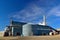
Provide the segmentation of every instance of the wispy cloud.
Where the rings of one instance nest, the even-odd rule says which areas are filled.
[[[58,6],[57,6],[50,10],[49,15],[53,15],[58,17],[59,16],[60,18],[60,5]]]
[[[39,17],[45,13],[43,9],[39,7],[34,4],[32,4],[28,6],[24,9],[20,11],[19,11],[13,15],[13,18],[21,19],[23,21],[31,22],[37,19],[37,21]]]
[[[39,1],[35,1],[34,3],[31,3],[25,8],[20,11],[14,13],[12,17],[18,19],[20,19],[20,21],[31,22],[36,22],[37,19],[39,23],[42,19],[39,20],[39,18],[43,15],[51,16],[52,15],[60,16],[59,12],[60,13],[59,11],[58,13],[59,6],[58,8],[54,7],[56,8],[51,8],[57,5],[59,3],[54,3],[58,1],[54,0],[56,1],[52,0],[53,1],[49,0],[44,1],[46,0],[37,0]]]

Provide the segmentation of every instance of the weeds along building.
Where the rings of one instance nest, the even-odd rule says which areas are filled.
[[[4,33],[4,36],[34,36],[47,35],[51,35],[56,34],[57,30],[51,27],[46,25],[45,16],[43,19],[43,23],[41,24],[42,23],[37,24],[27,23],[14,21],[11,20],[9,27],[8,25]]]

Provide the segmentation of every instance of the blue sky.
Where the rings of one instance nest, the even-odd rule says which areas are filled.
[[[42,16],[45,15],[46,15],[46,20],[47,18],[46,22],[47,20],[47,25],[48,25],[56,29],[59,28],[60,28],[60,0],[0,0],[0,31],[5,29],[6,25],[9,25],[10,19],[10,17],[14,18],[12,19],[16,21],[26,22],[37,23],[42,22]]]

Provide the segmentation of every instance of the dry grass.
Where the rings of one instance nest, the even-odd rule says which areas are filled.
[[[23,40],[60,40],[60,35],[56,35],[54,36],[35,36],[31,37],[33,36],[27,37],[23,37]]]
[[[53,36],[33,36],[21,37],[0,37],[0,40],[60,40],[60,35],[55,35]]]
[[[22,40],[22,37],[0,37],[0,40]]]

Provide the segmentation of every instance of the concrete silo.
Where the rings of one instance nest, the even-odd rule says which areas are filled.
[[[32,28],[31,24],[27,24],[23,25],[22,31],[22,35],[25,36],[32,36]]]

